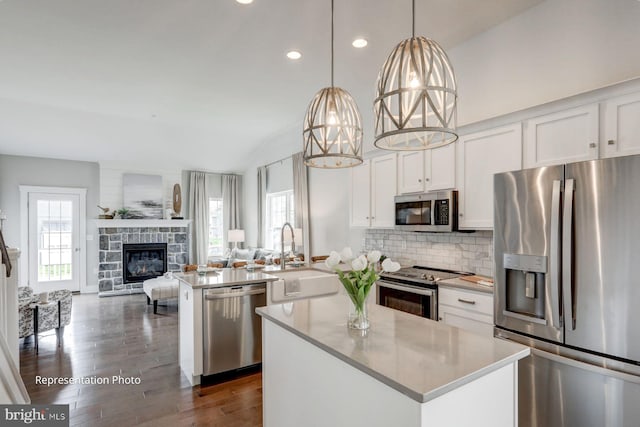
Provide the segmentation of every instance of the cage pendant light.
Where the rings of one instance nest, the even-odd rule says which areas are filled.
[[[374,145],[382,149],[398,151],[412,151],[436,148],[454,142],[459,138],[456,131],[457,109],[457,88],[453,69],[446,53],[438,43],[428,38],[415,36],[415,0],[412,0],[412,37],[401,42],[395,47],[383,65],[378,76],[376,97],[374,103],[375,136]]]
[[[303,125],[304,159],[305,164],[312,167],[327,168],[341,168],[355,166],[362,163],[362,144],[363,132],[360,113],[354,99],[346,90],[334,86],[334,24],[333,19],[334,1],[331,0],[331,86],[324,88],[317,92],[308,107]]]

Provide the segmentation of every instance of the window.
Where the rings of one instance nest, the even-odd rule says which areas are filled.
[[[282,226],[286,221],[293,225],[295,219],[293,190],[272,193],[267,193],[266,198],[265,244],[266,248],[273,249],[280,249],[281,242],[280,239]]]
[[[209,234],[208,257],[221,257],[224,255],[223,234],[223,199],[211,198],[209,200]]]

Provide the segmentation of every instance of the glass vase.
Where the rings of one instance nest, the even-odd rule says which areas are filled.
[[[348,327],[353,329],[362,330],[366,330],[370,327],[370,323],[368,317],[368,312],[367,308],[366,298],[362,301],[354,302],[352,299],[351,301],[348,320]]]

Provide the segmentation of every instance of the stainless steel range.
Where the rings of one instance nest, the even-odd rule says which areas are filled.
[[[414,266],[401,269],[393,273],[383,273],[377,284],[377,304],[434,320],[437,320],[437,306],[438,302],[437,291],[437,281],[473,274],[463,272],[420,266]]]

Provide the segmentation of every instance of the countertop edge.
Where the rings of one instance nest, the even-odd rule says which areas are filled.
[[[439,281],[438,286],[446,287],[456,289],[461,289],[475,291],[480,293],[484,293],[488,295],[494,295],[494,287],[475,284],[464,280],[459,278],[453,278]]]
[[[255,311],[259,315],[308,342],[334,356],[340,360],[367,374],[406,396],[419,403],[425,403],[473,381],[485,375],[526,357],[530,354],[530,348],[526,347],[519,351],[500,360],[463,377],[423,394],[415,391],[375,371],[332,348],[301,332],[287,324],[268,314],[262,307],[258,307]]]
[[[257,283],[267,283],[279,280],[279,278],[265,273],[261,273],[261,277],[252,279],[240,280],[233,281],[227,282],[220,284],[214,284],[194,285],[187,280],[181,275],[185,273],[177,273],[173,275],[182,283],[194,289],[217,288],[234,286],[250,284]]]

